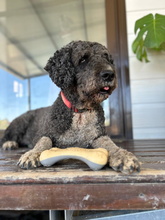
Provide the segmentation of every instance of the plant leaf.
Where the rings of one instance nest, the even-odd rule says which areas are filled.
[[[160,50],[164,49],[165,37],[165,15],[156,14],[154,17],[153,14],[149,14],[141,18],[136,21],[134,31],[137,36],[132,44],[132,49],[135,54],[136,52],[137,59],[139,59],[141,61],[145,60],[145,62],[148,62],[147,53],[146,48],[157,49],[155,50]]]
[[[148,29],[147,34],[144,41],[144,45],[148,48],[157,49],[159,49],[160,45],[164,42],[165,42],[165,17],[164,15],[156,14],[154,18],[148,23],[147,28]]]
[[[146,25],[150,24],[150,23],[153,18],[153,14],[149,14],[139,19],[135,22],[135,26],[134,31],[136,35],[137,30],[140,29],[140,30],[144,28]]]
[[[165,50],[165,42],[163,42],[160,46],[161,50]]]
[[[139,32],[137,36],[132,45],[132,49],[134,53],[136,53],[138,45],[142,43],[141,41],[143,40],[143,36],[146,31],[146,28],[142,28],[144,29],[140,31]]]

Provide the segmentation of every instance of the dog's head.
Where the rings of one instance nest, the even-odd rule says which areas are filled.
[[[45,68],[46,72],[47,70],[52,80],[64,93],[77,108],[90,108],[94,105],[99,103],[106,99],[112,92],[116,88],[117,80],[115,69],[114,65],[113,60],[107,49],[102,45],[98,43],[85,41],[73,41],[65,47],[55,52],[54,56],[50,58]]]

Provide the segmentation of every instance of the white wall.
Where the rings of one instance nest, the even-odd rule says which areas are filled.
[[[133,131],[134,139],[165,139],[165,52],[158,53],[154,52],[150,53],[149,56],[150,63],[142,63],[136,58],[131,49],[131,44],[135,38],[134,31],[134,24],[136,20],[150,13],[154,13],[165,14],[165,0],[159,0],[155,1],[151,0],[126,0],[127,22],[128,45],[129,49],[130,80],[131,84],[132,115],[133,119]]]

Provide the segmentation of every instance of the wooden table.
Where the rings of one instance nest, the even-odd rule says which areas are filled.
[[[43,167],[31,170],[23,170],[17,167],[16,164],[20,155],[28,149],[22,149],[14,151],[4,151],[0,150],[0,209],[3,210],[117,210],[132,209],[136,210],[157,209],[165,208],[165,140],[151,140],[149,141],[123,141],[116,143],[120,146],[133,152],[139,158],[142,163],[142,167],[141,172],[137,174],[129,175],[118,173],[107,167],[100,171],[92,171],[84,164],[78,161],[68,161],[64,163],[61,162],[50,168],[45,168]]]

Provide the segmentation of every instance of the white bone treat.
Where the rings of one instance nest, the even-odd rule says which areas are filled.
[[[88,165],[92,170],[98,170],[102,168],[107,164],[108,160],[108,152],[107,150],[102,148],[92,149],[86,149],[75,147],[73,148],[60,149],[58,148],[51,148],[50,150],[46,150],[41,153],[40,157],[40,161],[43,166],[51,166],[59,161],[66,159],[76,159],[82,161]]]

